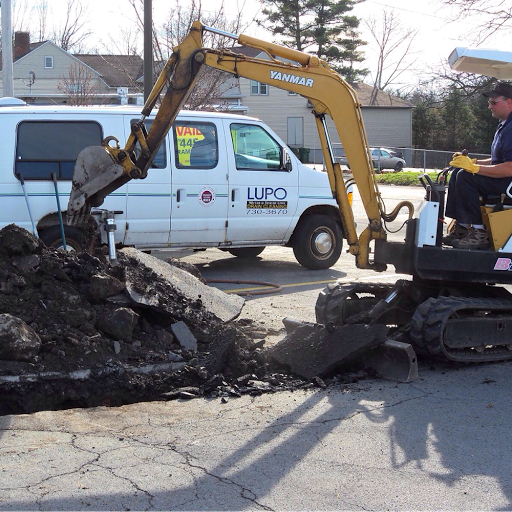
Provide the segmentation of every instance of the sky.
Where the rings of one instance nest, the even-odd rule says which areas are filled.
[[[352,13],[362,20],[366,20],[373,16],[381,20],[383,11],[393,9],[403,29],[414,29],[418,31],[412,46],[410,59],[415,61],[412,71],[402,77],[401,83],[416,85],[420,77],[431,68],[439,66],[457,46],[473,46],[470,35],[475,31],[479,20],[460,19],[447,8],[442,6],[440,0],[423,0],[414,2],[410,0],[366,0],[354,7]],[[95,30],[95,35],[87,41],[89,45],[107,46],[111,37],[115,39],[122,29],[135,24],[132,9],[125,0],[118,0],[107,2],[103,0],[82,0],[87,6],[91,29]],[[244,33],[271,41],[272,36],[253,21],[260,16],[261,3],[257,0],[203,0],[202,4],[205,11],[215,11],[223,1],[228,16],[234,16],[241,7],[247,27]],[[374,73],[376,62],[376,49],[371,43],[372,37],[362,21],[360,27],[363,39],[370,43],[365,47],[366,62],[362,65]],[[155,23],[164,18],[174,0],[152,0]],[[48,0],[53,16],[57,21],[62,14],[65,0]],[[484,47],[506,49],[504,42],[498,38],[487,40]],[[23,2],[36,3],[38,0],[11,0],[15,2]],[[189,0],[180,0],[181,5],[185,7]]]

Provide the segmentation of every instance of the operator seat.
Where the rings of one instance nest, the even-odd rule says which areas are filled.
[[[512,181],[507,189],[505,194],[501,195],[494,195],[482,196],[480,199],[480,204],[488,206],[494,206],[495,210],[499,210],[504,208],[504,206],[508,208],[512,206]]]

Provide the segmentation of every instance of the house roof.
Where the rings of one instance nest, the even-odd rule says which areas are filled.
[[[48,41],[42,41],[40,42],[30,43],[29,46],[29,54],[31,52],[46,43]],[[3,59],[2,50],[0,50],[0,72],[2,69],[3,63]],[[18,57],[14,57],[14,54],[13,57],[15,63],[17,61],[24,57],[24,56],[28,54],[28,53]]]
[[[373,86],[360,82],[361,83],[352,83],[351,85],[354,89],[362,106],[387,107],[407,107],[412,108],[413,106],[410,102],[381,90],[378,90],[375,100],[372,104],[371,99],[374,88]]]
[[[141,57],[137,55],[110,55],[88,54],[74,54],[75,57],[94,70],[98,73],[109,87],[117,87],[133,85],[142,74],[143,70],[143,61]]]

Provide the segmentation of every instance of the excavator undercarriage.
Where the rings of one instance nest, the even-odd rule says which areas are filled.
[[[476,286],[470,285],[462,286],[458,283],[426,282],[415,279],[410,280],[398,280],[395,284],[357,283],[333,283],[320,293],[315,309],[317,322],[326,325],[341,325],[358,323],[371,324],[384,324],[390,327],[389,338],[411,344],[419,355],[465,363],[488,362],[512,359],[512,294],[504,288],[485,285]]]

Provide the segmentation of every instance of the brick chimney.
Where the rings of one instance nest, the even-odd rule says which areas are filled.
[[[15,61],[22,57],[30,52],[30,32],[15,32],[14,41],[14,59]]]

